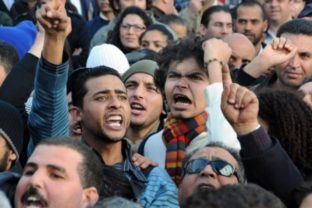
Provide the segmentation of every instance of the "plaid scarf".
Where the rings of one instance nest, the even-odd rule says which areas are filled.
[[[180,183],[182,172],[182,162],[184,158],[185,154],[185,150],[192,140],[197,137],[201,133],[206,131],[206,123],[208,116],[208,112],[203,112],[195,117],[185,120],[178,120],[169,115],[166,121],[163,133],[163,138],[166,144],[167,149],[166,156],[166,161],[165,166],[167,171],[173,180],[177,185]]]

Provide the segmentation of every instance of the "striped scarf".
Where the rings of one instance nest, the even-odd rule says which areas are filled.
[[[208,116],[208,112],[203,112],[195,117],[185,120],[178,120],[169,115],[166,121],[163,133],[163,138],[166,144],[167,151],[166,154],[166,161],[165,166],[167,171],[173,180],[177,185],[180,183],[182,172],[182,162],[185,155],[185,151],[190,142],[200,134],[206,131],[206,123]]]

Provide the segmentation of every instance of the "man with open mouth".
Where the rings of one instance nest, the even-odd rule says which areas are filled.
[[[99,67],[77,69],[71,74],[69,82],[73,105],[71,109],[77,122],[81,124],[82,135],[81,142],[94,151],[101,162],[100,168],[103,174],[102,180],[103,184],[99,193],[100,197],[120,196],[138,202],[144,207],[158,206],[163,207],[178,207],[177,188],[164,169],[153,167],[145,170],[138,167],[142,162],[142,157],[133,156],[129,145],[125,139],[126,130],[129,126],[131,111],[126,88],[118,71],[106,66],[97,66]],[[37,13],[37,18],[43,26],[46,32],[46,38],[41,59],[39,61],[35,83],[33,107],[29,117],[29,122],[31,137],[29,152],[42,140],[51,137],[65,136],[69,134],[68,109],[66,86],[69,64],[67,56],[63,55],[65,39],[69,31],[70,22],[67,15],[59,6],[59,0],[54,0],[44,6],[41,11]],[[32,201],[39,202],[39,206],[46,203],[35,195],[35,197],[27,197],[33,206]],[[43,200],[47,197],[43,194]]]
[[[84,208],[95,204],[99,198],[103,175],[100,161],[92,151],[84,145],[77,141],[67,138],[52,138],[54,139],[43,140],[35,149],[32,155],[28,160],[21,178],[16,188],[15,203],[16,208],[36,207],[41,208],[48,207],[52,208],[63,207]]]
[[[213,39],[208,40],[203,43],[192,39],[186,39],[178,44],[165,48],[159,62],[160,69],[155,73],[156,84],[162,91],[165,96],[170,112],[165,123],[164,129],[148,138],[144,148],[144,155],[159,163],[160,167],[165,167],[167,171],[174,181],[179,184],[181,178],[182,168],[182,161],[185,154],[205,145],[209,142],[220,139],[227,138],[227,145],[233,148],[239,149],[240,147],[234,131],[224,117],[220,107],[221,97],[223,88],[222,83],[222,68],[223,64],[227,64],[231,54],[231,50],[227,44],[221,40]]]
[[[127,130],[126,136],[131,145],[134,152],[138,152],[139,146],[144,145],[143,140],[151,134],[156,132],[162,129],[164,122],[165,112],[163,108],[163,98],[159,88],[155,86],[154,77],[155,71],[159,68],[157,62],[150,60],[142,60],[135,63],[122,75],[123,81],[127,89],[127,94],[131,109],[131,117],[130,126]]]

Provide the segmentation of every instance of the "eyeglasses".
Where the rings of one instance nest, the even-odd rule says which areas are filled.
[[[227,162],[223,160],[211,160],[203,159],[199,158],[201,159],[196,159],[188,161],[185,165],[184,168],[185,173],[190,174],[200,173],[207,165],[211,165],[213,171],[219,175],[229,177],[233,175],[237,176],[236,170],[235,169],[232,165]]]
[[[126,30],[130,30],[131,26],[133,28],[135,32],[140,32],[145,30],[147,28],[144,26],[137,25],[127,24],[123,24],[119,27],[121,27],[121,29]]]

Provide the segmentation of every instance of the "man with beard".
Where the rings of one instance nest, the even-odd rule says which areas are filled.
[[[263,38],[268,26],[267,19],[266,19],[264,10],[261,4],[260,4],[256,1],[245,1],[243,2],[237,6],[234,12],[234,28],[236,32],[244,34],[253,44],[254,45],[256,50],[256,54],[259,54],[263,49],[265,45],[263,42]]]
[[[137,152],[140,145],[143,140],[151,134],[158,131],[163,128],[164,118],[165,113],[163,109],[163,100],[162,95],[159,89],[155,85],[154,81],[154,77],[155,71],[159,68],[157,62],[150,60],[141,60],[132,65],[122,76],[123,80],[127,89],[127,94],[131,109],[131,117],[130,126],[127,130],[126,137],[131,144],[133,152]]]
[[[98,200],[103,178],[100,161],[92,151],[84,145],[77,141],[67,138],[54,138],[43,140],[35,149],[32,155],[28,160],[21,178],[16,188],[15,203],[15,208],[30,207],[51,207],[49,208],[66,207],[85,208],[95,204]]]
[[[75,111],[77,121],[81,124],[82,132],[82,142],[95,152],[102,163],[101,168],[104,175],[101,197],[120,196],[140,202],[145,207],[155,206],[166,207],[178,207],[176,187],[164,170],[156,167],[144,170],[136,166],[132,159],[132,153],[129,145],[124,138],[127,129],[130,123],[130,106],[127,97],[126,88],[117,70],[103,66],[92,68],[82,68],[74,72],[70,77],[73,107],[71,111]],[[66,96],[66,87],[68,63],[63,55],[64,43],[70,27],[70,21],[63,9],[55,6],[59,2],[48,2],[37,14],[37,18],[46,30],[46,38],[43,51],[43,55],[38,64],[34,93],[33,106],[29,119],[29,123],[33,144],[36,145],[41,140],[52,137],[68,135],[68,106]]]

